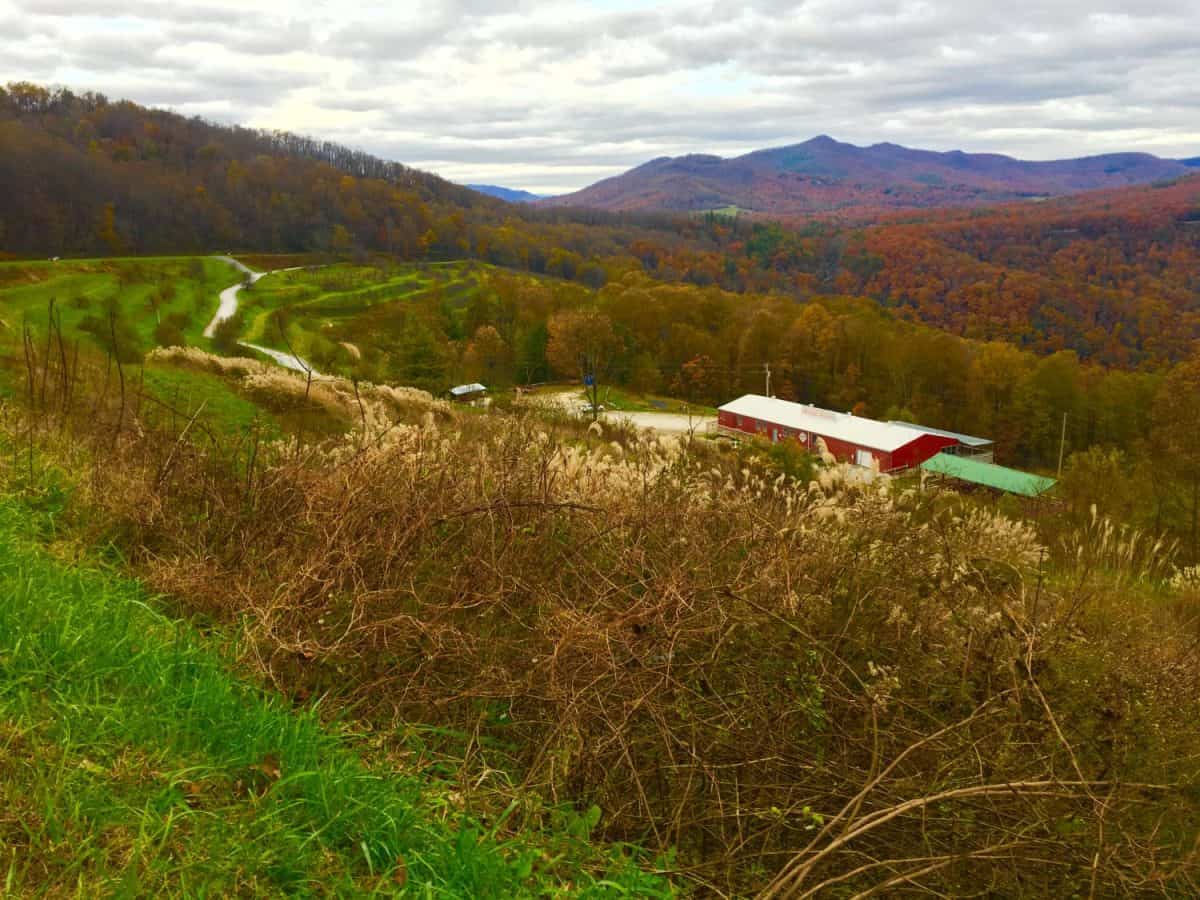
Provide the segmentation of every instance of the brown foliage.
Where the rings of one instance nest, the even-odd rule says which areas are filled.
[[[1040,549],[1031,528],[981,511],[940,507],[922,495],[846,482],[833,470],[811,485],[797,484],[711,447],[669,445],[628,433],[607,444],[563,421],[458,415],[411,391],[405,407],[383,403],[346,438],[309,446],[235,447],[192,441],[190,424],[134,408],[117,413],[112,393],[89,414],[53,416],[33,389],[31,428],[51,447],[51,422],[89,449],[89,500],[148,579],[187,608],[242,627],[246,658],[281,689],[298,697],[323,695],[388,731],[409,722],[436,726],[461,759],[464,797],[479,805],[518,782],[521,813],[538,815],[535,798],[601,806],[604,836],[678,849],[674,872],[707,891],[742,893],[772,882],[779,893],[912,889],[1068,896],[1190,893],[1195,888],[1193,775],[1179,761],[1195,753],[1197,646],[1132,604],[1117,618],[1097,600],[1103,584],[1085,563],[1053,579],[1038,571]]]

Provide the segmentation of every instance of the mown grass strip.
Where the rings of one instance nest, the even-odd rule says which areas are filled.
[[[662,895],[666,885],[612,856],[612,871],[602,879],[558,860],[551,872],[548,849],[523,836],[505,840],[451,809],[445,790],[415,777],[369,768],[354,751],[352,735],[332,733],[311,710],[297,712],[238,678],[194,630],[159,613],[135,583],[98,571],[68,566],[29,543],[30,513],[11,499],[0,499],[0,881],[8,893],[259,895],[287,893],[349,896],[403,891],[416,896],[547,896],[569,891],[592,896]]]

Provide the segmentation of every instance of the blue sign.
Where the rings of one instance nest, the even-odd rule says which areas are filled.
[[[595,384],[595,380],[594,375],[588,374],[584,376],[583,383],[587,386],[592,386]]]

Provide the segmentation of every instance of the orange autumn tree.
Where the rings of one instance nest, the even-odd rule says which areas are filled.
[[[609,317],[594,309],[563,310],[554,314],[547,323],[548,337],[546,357],[554,371],[563,377],[577,377],[587,386],[594,419],[598,413],[600,381],[608,376],[619,343]]]

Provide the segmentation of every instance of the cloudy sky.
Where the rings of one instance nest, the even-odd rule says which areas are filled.
[[[574,189],[657,156],[703,151],[727,156],[825,134],[860,144],[889,141],[925,148],[999,151],[1034,160],[1133,149],[1169,156],[1200,156],[1200,0],[1006,0],[757,0],[713,3],[610,0],[399,0],[383,3],[253,0],[0,0],[0,82],[22,79],[86,89],[225,121],[327,137],[464,182],[488,182],[549,193]]]

